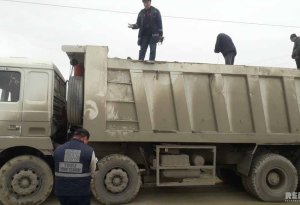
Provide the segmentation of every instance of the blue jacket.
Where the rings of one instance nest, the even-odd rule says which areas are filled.
[[[93,153],[93,149],[89,146],[78,140],[74,139],[60,146],[54,151],[55,173],[55,196],[86,196],[90,195],[90,185],[91,179],[90,166]]]
[[[162,20],[161,15],[159,10],[154,7],[151,6],[151,24],[152,36],[162,36],[163,34]],[[136,27],[133,29],[139,29],[139,31],[138,38],[141,39],[143,32],[143,24],[145,17],[146,9],[144,9],[139,12],[136,24]]]

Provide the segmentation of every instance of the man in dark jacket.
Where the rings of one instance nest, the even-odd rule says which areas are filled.
[[[55,194],[58,198],[61,204],[62,205],[90,205],[90,197],[91,193],[90,188],[91,177],[94,173],[96,169],[96,165],[97,161],[95,154],[92,148],[87,145],[90,135],[88,131],[84,129],[79,129],[74,132],[73,137],[70,141],[60,146],[54,151],[55,173]]]
[[[292,58],[295,59],[297,67],[297,69],[300,69],[300,37],[296,37],[298,36],[296,34],[293,34],[290,36],[290,40],[295,43],[294,44],[292,55]]]
[[[237,53],[236,48],[230,36],[227,35],[223,33],[220,33],[217,37],[217,39],[214,52],[217,53],[222,53],[225,59],[225,64],[228,65],[234,65],[234,60]]]
[[[144,60],[145,56],[148,46],[150,46],[150,55],[149,59],[150,61],[154,61],[156,57],[156,47],[158,42],[159,42],[163,35],[162,21],[160,11],[151,5],[151,0],[143,0],[144,5],[145,9],[141,10],[138,16],[136,24],[129,24],[128,27],[134,29],[139,29],[138,40],[138,44],[140,47],[139,56],[139,60]]]

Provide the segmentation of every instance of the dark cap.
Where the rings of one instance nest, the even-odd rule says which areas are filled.
[[[73,136],[78,135],[84,137],[86,136],[89,140],[90,134],[87,130],[82,128],[83,129],[79,129],[75,130]]]
[[[294,38],[298,36],[295,34],[291,34],[290,38],[292,38],[290,39]]]
[[[152,0],[142,0],[142,2],[150,1]]]

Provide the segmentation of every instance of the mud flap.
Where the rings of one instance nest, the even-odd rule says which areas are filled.
[[[251,166],[253,158],[258,146],[256,146],[252,149],[254,150],[249,150],[245,155],[241,161],[241,162],[237,164],[237,172],[245,176],[249,176],[248,175],[250,171]]]

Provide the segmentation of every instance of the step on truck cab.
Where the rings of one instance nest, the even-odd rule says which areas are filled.
[[[66,123],[65,106],[66,102],[65,97],[66,86],[64,78],[56,67],[50,62],[31,60],[24,58],[0,58],[0,168],[0,199],[4,205],[13,204],[40,204],[48,197],[52,190],[53,184],[52,164],[53,142],[64,141],[66,127]],[[64,134],[60,136],[60,132]],[[60,141],[57,137],[61,137]]]

